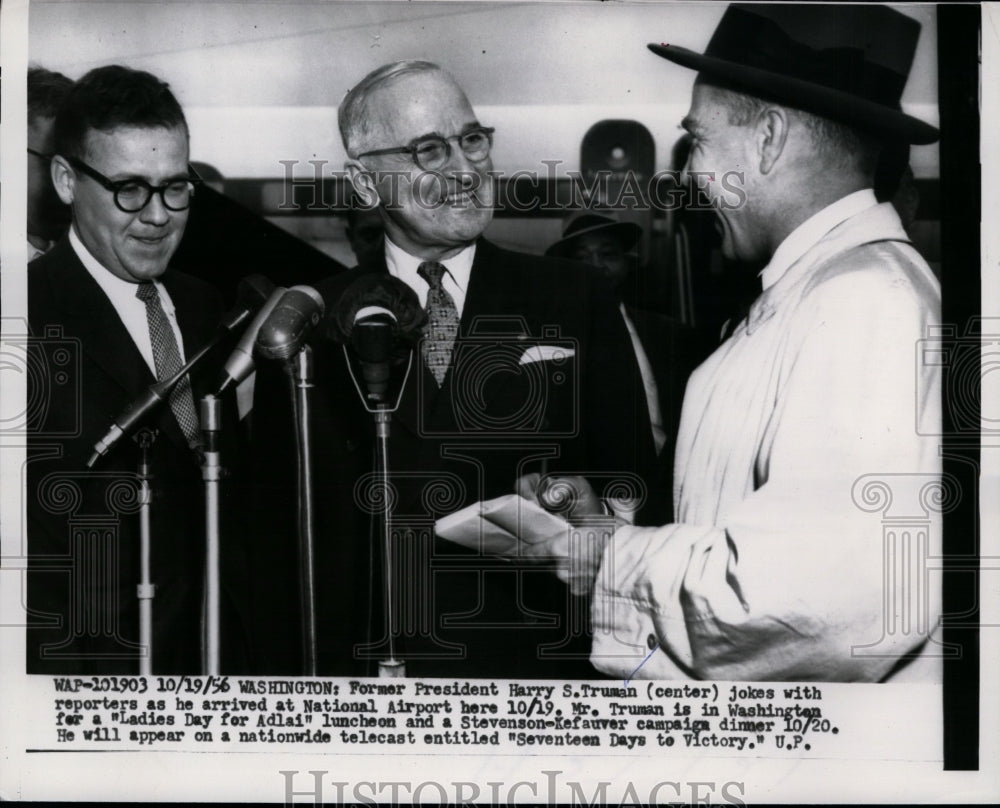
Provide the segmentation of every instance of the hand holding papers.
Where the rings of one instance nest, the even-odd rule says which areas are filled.
[[[492,555],[505,556],[524,555],[523,550],[519,552],[519,535],[526,544],[541,541],[545,537],[562,533],[569,529],[568,523],[558,516],[548,512],[535,503],[515,494],[511,494],[483,502],[478,502],[437,521],[435,528],[437,535],[460,545]]]
[[[519,479],[518,493],[475,504],[441,519],[436,524],[436,532],[440,537],[488,554],[523,559],[540,564],[551,563],[555,574],[570,587],[572,594],[589,594],[600,565],[605,545],[614,532],[615,518],[602,513],[600,501],[583,478],[543,478],[535,473]],[[570,521],[540,506],[539,501],[554,509],[564,504]],[[572,490],[576,495],[571,498],[553,497],[554,491]]]

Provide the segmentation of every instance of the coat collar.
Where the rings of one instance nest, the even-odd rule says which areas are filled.
[[[753,302],[747,315],[746,326],[747,334],[751,333],[772,316],[779,306],[798,290],[803,290],[814,269],[840,254],[857,247],[876,242],[885,241],[911,243],[891,203],[882,203],[853,215],[837,224],[820,238],[786,269],[784,273]]]

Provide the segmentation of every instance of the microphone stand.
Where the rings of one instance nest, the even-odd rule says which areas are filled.
[[[409,354],[406,371],[395,402],[380,401],[372,407],[356,378],[346,344],[343,349],[348,371],[365,408],[374,415],[376,442],[375,473],[378,485],[387,494],[381,498],[381,518],[378,522],[383,555],[384,600],[387,618],[388,656],[378,662],[378,678],[404,678],[406,674],[405,661],[396,657],[396,643],[399,594],[395,582],[392,554],[389,484],[389,444],[391,416],[398,408],[412,365],[413,353]]]
[[[205,486],[205,516],[206,542],[204,628],[202,656],[202,673],[208,675],[220,674],[220,484],[223,471],[220,461],[219,434],[221,427],[221,400],[210,394],[201,398],[200,411],[204,448],[202,467],[202,476]]]
[[[298,498],[298,526],[300,573],[300,598],[302,617],[302,642],[305,673],[310,676],[317,676],[317,644],[315,600],[314,553],[314,524],[312,486],[310,391],[313,387],[313,357],[311,348],[306,344],[290,361],[289,369],[293,386],[298,466],[297,478]]]
[[[378,661],[378,678],[402,678],[406,676],[405,661],[396,658],[396,649],[395,645],[397,629],[398,593],[394,580],[394,566],[391,553],[392,549],[391,539],[389,499],[387,495],[383,500],[380,526],[384,563],[385,602],[388,625],[388,657]],[[385,408],[385,403],[380,403],[374,413],[375,431],[377,444],[376,459],[376,476],[382,491],[388,492],[389,480],[388,450],[390,433],[391,411]]]
[[[140,448],[140,458],[137,471],[140,483],[140,508],[139,512],[140,532],[140,579],[137,585],[137,596],[139,607],[139,616],[140,646],[145,649],[145,655],[139,658],[139,673],[143,676],[150,676],[152,672],[153,646],[152,616],[153,599],[155,595],[155,585],[151,580],[151,538],[150,515],[151,491],[150,482],[152,478],[149,462],[149,450],[156,438],[157,431],[150,428],[143,428],[133,437]]]

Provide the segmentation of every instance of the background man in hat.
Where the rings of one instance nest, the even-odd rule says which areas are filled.
[[[587,605],[532,565],[505,563],[432,536],[433,520],[478,501],[509,494],[519,473],[548,464],[553,469],[592,471],[604,483],[650,466],[654,450],[640,380],[628,362],[630,341],[606,283],[576,263],[507,251],[482,236],[493,217],[492,130],[481,124],[459,83],[439,66],[422,60],[387,64],[369,73],[348,93],[338,112],[352,185],[363,204],[377,209],[385,230],[384,244],[349,272],[331,278],[318,287],[332,309],[354,282],[369,276],[399,279],[413,291],[414,302],[426,309],[428,323],[391,430],[389,466],[393,488],[393,519],[413,564],[397,576],[412,597],[401,606],[400,622],[411,627],[401,645],[409,675],[539,677],[590,676]],[[384,635],[378,555],[373,554],[371,491],[363,486],[372,471],[374,426],[349,378],[340,346],[316,345],[316,474],[324,493],[317,503],[317,552],[319,667],[324,674],[373,671]],[[289,579],[287,587],[269,586],[274,599],[259,599],[263,672],[295,671],[298,609],[289,531],[294,527],[294,498],[279,479],[290,458],[262,460],[261,479],[273,487],[256,499],[263,506],[260,523],[280,521],[255,547],[257,569],[271,581]],[[290,423],[288,414],[263,414],[286,401],[281,380],[268,381],[264,367],[258,380],[257,423]]]
[[[936,129],[901,113],[899,105],[920,26],[896,11],[870,6],[778,6],[728,8],[703,56],[673,45],[650,45],[655,54],[699,71],[684,128],[694,137],[688,170],[742,173],[743,205],[729,206],[711,183],[726,256],[763,264],[761,293],[732,334],[693,374],[686,390],[675,463],[675,522],[659,528],[619,527],[609,541],[561,566],[560,575],[581,592],[594,587],[592,660],[599,669],[619,675],[669,678],[879,680],[891,677],[933,680],[940,672],[930,635],[936,625],[940,593],[928,583],[924,560],[940,554],[941,523],[929,505],[926,533],[884,534],[882,493],[911,503],[940,486],[940,461],[934,436],[941,430],[940,369],[915,367],[916,344],[939,319],[939,284],[910,243],[891,204],[877,204],[871,185],[881,142],[891,138],[922,144],[936,140]],[[568,555],[569,531],[551,537],[527,536],[524,551]],[[543,481],[523,479],[522,490],[545,498]],[[593,497],[583,496],[574,515],[593,511]]]
[[[621,220],[610,210],[584,210],[572,213],[566,219],[561,239],[547,249],[545,255],[573,259],[594,267],[611,285],[631,340],[636,371],[642,378],[654,444],[658,457],[655,473],[651,475],[650,483],[656,493],[647,500],[638,520],[641,524],[656,524],[670,520],[672,515],[670,498],[661,496],[659,492],[670,489],[674,446],[685,382],[694,365],[690,357],[697,355],[690,330],[665,315],[643,308],[640,290],[642,286],[637,256],[633,252],[642,233],[639,224]]]

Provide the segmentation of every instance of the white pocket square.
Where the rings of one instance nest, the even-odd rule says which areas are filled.
[[[543,361],[563,361],[575,355],[575,349],[564,346],[542,345],[537,345],[531,347],[524,351],[519,361],[520,365]]]

